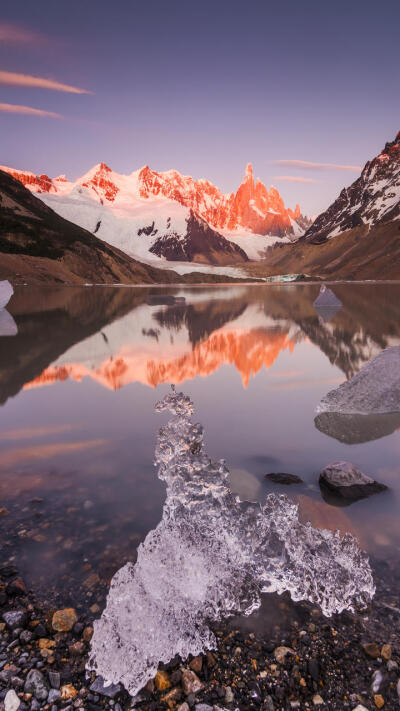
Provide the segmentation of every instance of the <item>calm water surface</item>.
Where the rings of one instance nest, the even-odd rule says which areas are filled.
[[[231,473],[231,486],[242,498],[262,501],[269,491],[284,491],[299,502],[302,517],[317,526],[354,532],[374,559],[400,560],[400,418],[391,420],[379,431],[349,434],[340,442],[332,431],[320,431],[314,423],[315,409],[322,396],[358,371],[366,361],[388,346],[400,344],[400,285],[344,284],[332,287],[344,306],[329,320],[313,308],[319,285],[197,287],[178,289],[76,287],[18,288],[8,307],[18,329],[17,335],[0,337],[0,504],[9,512],[0,517],[1,536],[0,563],[13,561],[39,598],[76,603],[101,601],[113,573],[127,560],[134,560],[137,545],[160,520],[166,491],[153,466],[155,439],[163,417],[154,413],[154,405],[174,382],[195,401],[196,419],[204,425],[207,451],[214,458],[225,458]],[[318,473],[327,463],[344,458],[389,487],[386,492],[343,508],[324,501],[318,485]],[[290,472],[303,478],[305,484],[282,488],[265,480],[266,472]],[[185,297],[173,305],[156,303],[161,295]]]

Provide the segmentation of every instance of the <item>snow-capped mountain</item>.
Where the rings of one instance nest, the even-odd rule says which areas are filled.
[[[259,179],[254,180],[251,164],[247,166],[245,177],[236,193],[225,194],[207,180],[195,180],[176,171],[157,172],[146,166],[128,175],[120,175],[101,162],[76,181],[70,181],[63,175],[52,178],[6,167],[2,168],[32,191],[39,194],[43,201],[62,216],[92,232],[105,241],[142,260],[153,261],[158,257],[170,261],[192,261],[216,264],[232,264],[264,256],[267,249],[277,242],[291,242],[301,236],[308,225],[297,204],[294,211],[287,209],[278,191],[272,186],[269,191]]]
[[[368,224],[370,228],[375,227],[379,224],[389,222],[400,218],[400,130],[395,139],[387,143],[381,153],[372,160],[367,162],[359,178],[349,187],[343,189],[339,196],[326,211],[320,214],[315,220],[304,236],[304,240],[315,242],[323,242],[343,232],[359,226]]]

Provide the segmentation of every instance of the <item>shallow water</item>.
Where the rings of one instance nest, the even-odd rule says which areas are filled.
[[[84,604],[102,600],[112,575],[126,560],[135,560],[137,544],[160,522],[166,492],[153,467],[154,449],[160,418],[154,414],[154,405],[174,382],[195,401],[195,416],[204,426],[207,451],[214,459],[224,458],[231,473],[230,486],[244,499],[263,501],[268,491],[284,492],[298,501],[303,520],[310,520],[314,526],[353,532],[372,557],[397,561],[400,556],[400,419],[392,418],[381,427],[363,427],[340,442],[334,427],[314,423],[316,407],[322,396],[356,372],[385,346],[400,344],[400,285],[343,284],[332,286],[343,307],[328,321],[312,308],[320,286],[316,285],[196,287],[176,289],[76,287],[18,288],[7,309],[16,323],[18,334],[0,338],[0,480],[1,504],[8,512],[1,516],[1,562],[13,561],[28,584],[41,599]],[[319,471],[329,462],[345,458],[390,488],[386,492],[343,508],[324,502],[318,484]],[[305,483],[285,488],[264,479],[267,472],[289,472],[301,476]],[[186,300],[172,305],[156,303],[161,295],[176,295]]]

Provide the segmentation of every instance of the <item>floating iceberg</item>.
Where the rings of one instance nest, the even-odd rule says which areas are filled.
[[[5,280],[0,281],[0,309],[5,308],[14,292],[12,286],[9,281]]]
[[[167,493],[161,521],[140,546],[136,564],[128,563],[116,573],[111,583],[106,606],[100,620],[95,621],[88,667],[110,683],[121,682],[133,696],[155,675],[160,661],[167,662],[178,653],[184,660],[190,653],[196,655],[208,648],[215,648],[216,641],[209,624],[238,613],[248,615],[260,606],[261,592],[289,592],[293,600],[307,600],[319,605],[326,615],[363,606],[375,593],[368,557],[359,548],[354,537],[349,534],[342,537],[336,532],[315,529],[309,524],[299,523],[297,506],[284,495],[269,494],[264,505],[240,501],[227,486],[228,470],[223,460],[214,463],[203,449],[203,427],[192,423],[193,404],[189,398],[173,389],[156,407],[158,412],[171,411],[174,417],[160,429],[156,450],[156,463],[159,477],[167,483]]]
[[[342,307],[341,301],[335,296],[334,292],[323,284],[320,289],[319,295],[313,304],[314,308],[322,319],[324,321],[329,321],[334,318],[334,317]]]
[[[343,414],[350,414],[373,415],[395,413],[400,412],[400,346],[393,346],[384,350],[371,360],[352,378],[327,394],[321,401],[316,410],[317,413],[330,412],[337,412]]]

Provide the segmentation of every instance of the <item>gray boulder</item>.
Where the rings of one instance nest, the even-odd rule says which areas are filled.
[[[370,361],[352,378],[327,394],[321,401],[317,408],[317,413],[330,412],[337,412],[347,414],[359,414],[364,415],[396,413],[400,412],[400,346],[393,346],[384,350]]]

